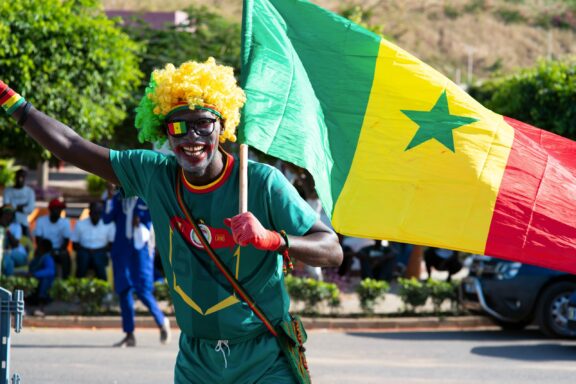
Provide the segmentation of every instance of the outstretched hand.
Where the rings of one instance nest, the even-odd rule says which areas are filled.
[[[274,251],[280,248],[283,242],[281,235],[277,232],[265,229],[256,217],[250,212],[246,212],[230,218],[225,219],[224,223],[231,228],[234,241],[241,246],[251,245],[258,249]]]

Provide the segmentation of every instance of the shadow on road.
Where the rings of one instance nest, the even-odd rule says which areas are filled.
[[[510,359],[522,361],[546,362],[547,361],[574,361],[576,356],[576,345],[541,344],[536,345],[505,345],[480,347],[476,347],[471,350],[471,353],[481,356]]]
[[[52,345],[30,344],[13,344],[10,348],[19,349],[77,349],[91,349],[102,348],[111,349],[115,347],[108,345],[87,345],[89,344],[77,345],[72,344],[64,345]]]
[[[407,332],[349,332],[348,335],[359,337],[375,338],[393,340],[420,341],[448,340],[491,341],[500,341],[524,339],[535,340],[546,340],[545,336],[536,330],[512,331],[507,331],[499,330],[497,331],[447,331]]]

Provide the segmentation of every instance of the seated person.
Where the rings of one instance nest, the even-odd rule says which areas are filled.
[[[73,246],[76,253],[76,262],[77,266],[76,273],[76,278],[81,278],[86,277],[89,268],[93,268],[97,279],[107,280],[106,268],[109,260],[109,251],[115,236],[115,227],[113,223],[105,224],[101,218],[103,211],[103,203],[99,202],[92,202],[89,207],[89,218],[79,221],[76,225],[72,237]]]
[[[37,244],[43,239],[51,240],[52,246],[52,254],[55,262],[58,268],[59,274],[63,280],[70,275],[71,263],[70,256],[67,249],[71,235],[69,219],[60,217],[62,212],[66,206],[64,202],[58,199],[54,199],[50,201],[48,208],[49,210],[49,215],[38,218],[34,232],[36,238]]]
[[[339,234],[338,236],[340,244],[343,250],[343,261],[338,270],[338,274],[343,277],[350,277],[350,274],[354,271],[360,270],[359,261],[360,256],[358,254],[362,248],[372,245],[374,240],[362,238],[357,238],[346,236]]]
[[[7,276],[14,274],[14,268],[17,267],[26,265],[28,256],[25,248],[20,242],[22,235],[22,227],[19,223],[15,221],[15,211],[13,207],[9,205],[5,205],[0,208],[0,225],[4,230],[5,236],[4,236],[2,266],[3,274]]]
[[[380,280],[391,281],[393,277],[396,263],[396,254],[390,246],[387,240],[375,240],[373,245],[362,248],[358,253],[361,263],[362,279],[369,278]]]
[[[49,302],[49,291],[52,285],[56,275],[56,269],[52,254],[52,243],[46,239],[41,239],[38,244],[34,259],[29,263],[29,275],[37,279],[39,283],[35,294],[27,299],[27,304],[40,306],[40,310],[43,310],[43,306]]]
[[[429,247],[424,253],[424,259],[429,280],[431,277],[431,270],[433,268],[439,271],[447,271],[448,273],[447,281],[451,281],[452,275],[458,272],[462,269],[462,264],[458,257],[458,252],[446,249]]]

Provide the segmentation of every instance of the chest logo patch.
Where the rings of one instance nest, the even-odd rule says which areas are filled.
[[[199,227],[211,247],[215,249],[224,248],[230,248],[236,245],[230,232],[223,228],[214,228],[204,224],[199,224]],[[199,249],[203,249],[201,242],[194,230],[191,224],[190,224],[185,220],[176,216],[170,220],[170,227],[175,230],[181,233],[181,234],[188,243]]]
[[[212,245],[212,235],[210,229],[205,225],[200,223],[199,227],[202,233],[210,245]],[[190,241],[191,241],[193,245],[197,247],[202,249],[204,248],[198,236],[194,230],[192,229],[189,234]]]

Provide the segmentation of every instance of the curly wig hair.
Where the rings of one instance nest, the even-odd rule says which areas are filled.
[[[246,99],[244,92],[237,84],[232,67],[225,66],[216,64],[215,59],[211,57],[203,63],[191,61],[186,62],[177,67],[169,63],[162,69],[157,69],[152,72],[150,81],[136,111],[135,125],[138,130],[138,139],[142,142],[146,141],[163,143],[167,138],[163,126],[164,120],[171,111],[185,104],[192,110],[198,108],[215,110],[220,114],[223,121],[223,128],[219,137],[221,144],[227,140],[236,141],[235,131],[240,119],[240,110]]]

